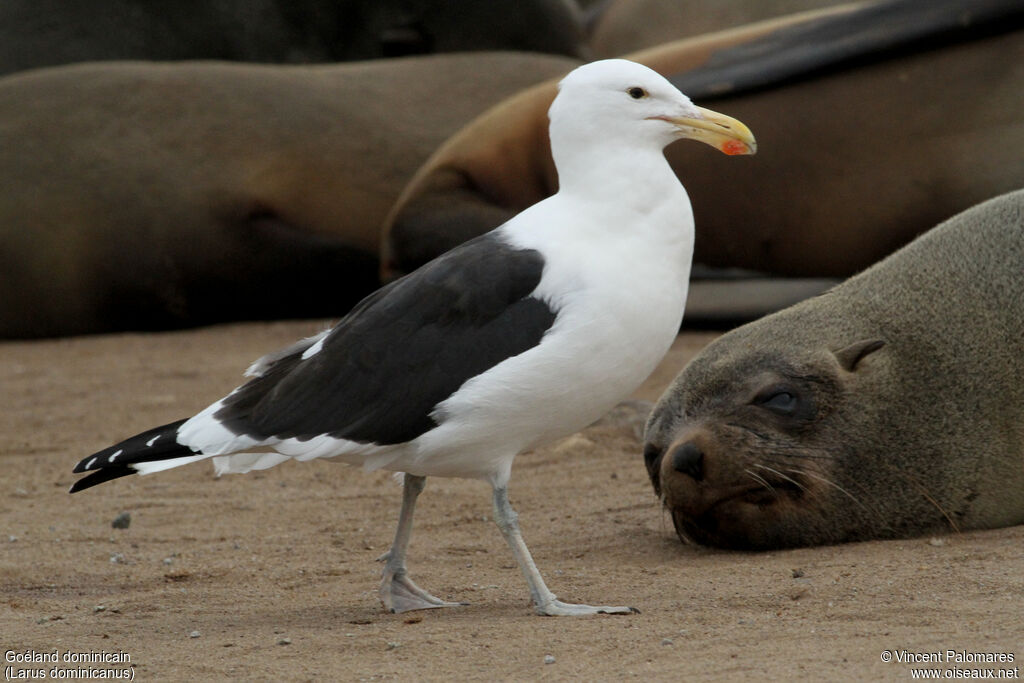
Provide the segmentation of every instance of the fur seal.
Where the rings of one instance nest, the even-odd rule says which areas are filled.
[[[447,52],[512,50],[548,53],[583,58],[587,51],[580,12],[571,0],[493,0],[452,3],[448,0],[206,0],[202,2],[139,2],[135,0],[6,0],[0,4],[0,74],[47,66],[99,60],[169,60],[204,59],[272,63],[321,63]]]
[[[727,548],[760,549],[918,535],[942,531],[1001,527],[1024,523],[1024,261],[1024,190],[984,202],[940,225],[876,265],[825,294],[739,328],[715,340],[694,357],[659,400],[646,426],[644,458],[655,489],[662,497],[682,538]]]
[[[274,66],[220,63],[96,63],[22,72],[0,80],[0,338],[33,337],[143,329],[166,329],[232,320],[338,316],[379,285],[379,227],[403,186],[438,144],[488,106],[526,86],[571,69],[577,60],[525,53],[473,53],[317,66]]]
[[[987,15],[970,3],[942,0],[826,9],[667,45],[629,57],[672,76],[673,82],[699,102],[727,95],[729,108],[758,130],[763,154],[724,166],[712,155],[681,145],[670,146],[665,153],[687,187],[698,221],[695,259],[708,266],[739,267],[781,275],[823,277],[847,276],[870,265],[947,216],[1018,186],[1022,171],[1018,150],[1024,146],[1024,125],[1020,94],[1024,89],[1024,16],[1020,3],[986,2]],[[438,149],[405,190],[385,226],[383,261],[390,273],[405,272],[472,235],[479,234],[553,191],[556,183],[543,134],[544,111],[555,90],[545,83],[495,106]],[[743,88],[731,83],[742,77]]]

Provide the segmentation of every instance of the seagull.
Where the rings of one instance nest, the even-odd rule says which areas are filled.
[[[416,500],[429,476],[483,479],[492,485],[494,518],[527,582],[536,613],[553,616],[636,612],[632,607],[583,605],[559,601],[546,585],[524,541],[507,491],[515,455],[583,429],[631,393],[652,371],[669,348],[681,324],[693,251],[694,221],[688,196],[663,155],[664,146],[681,137],[702,141],[728,154],[754,154],[757,145],[749,129],[736,119],[696,106],[653,69],[618,59],[593,62],[566,75],[549,110],[551,150],[559,178],[559,191],[488,233],[468,241],[366,297],[332,328],[261,358],[248,368],[244,384],[192,417],[146,431],[80,460],[74,472],[92,472],[74,483],[71,493],[129,474],[150,474],[212,457],[217,475],[265,469],[291,459],[302,461],[324,458],[403,474],[403,498],[393,545],[385,555],[379,597],[387,611],[395,612],[462,605],[437,598],[412,581],[405,565]]]

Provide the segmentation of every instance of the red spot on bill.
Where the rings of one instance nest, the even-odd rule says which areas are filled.
[[[738,155],[749,154],[750,150],[747,144],[738,140],[728,140],[722,144],[721,149],[722,152],[728,155]]]

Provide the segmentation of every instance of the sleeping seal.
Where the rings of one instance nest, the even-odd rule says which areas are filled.
[[[587,19],[589,26],[589,45],[596,55],[602,57],[616,56],[685,37],[701,35],[774,17],[846,3],[850,0],[735,0],[725,3],[715,0],[690,0],[683,2],[676,0],[606,0],[589,11]]]
[[[1024,522],[1024,190],[985,202],[953,218],[871,268],[822,295],[732,331],[714,341],[688,364],[655,406],[646,428],[645,460],[654,488],[662,497],[682,538],[728,548],[759,549],[908,536],[942,531],[1000,527]]]
[[[686,188],[698,220],[695,261],[708,266],[743,268],[786,276],[847,277],[874,263],[944,219],[986,199],[1019,188],[1022,172],[1019,151],[1024,144],[1024,4],[1016,0],[892,0],[880,3],[826,8],[659,46],[628,57],[665,74],[682,91],[703,105],[728,96],[728,109],[757,130],[761,154],[727,166],[708,150],[673,144],[665,152]],[[437,149],[403,191],[384,226],[382,262],[388,277],[408,272],[468,238],[487,231],[557,188],[546,137],[546,112],[555,91],[554,81],[521,92],[484,113]]]
[[[287,66],[208,62],[102,62],[33,70],[0,79],[0,339],[193,326],[231,320],[337,316],[379,285],[377,257],[381,224],[406,182],[439,143],[490,105],[527,86],[575,68],[577,60],[526,53],[472,53],[313,66]]]
[[[557,54],[580,58],[588,54],[579,8],[570,0],[492,0],[454,3],[449,0],[204,0],[200,2],[141,2],[137,0],[4,0],[0,5],[0,74],[71,63],[113,60],[143,60],[170,61],[200,59],[269,63],[326,63],[464,51],[512,50]]]

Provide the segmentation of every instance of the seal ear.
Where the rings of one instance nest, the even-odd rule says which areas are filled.
[[[853,372],[858,364],[863,358],[880,349],[885,345],[885,341],[878,339],[868,339],[856,342],[839,350],[833,352],[837,360],[842,368],[849,372]]]

